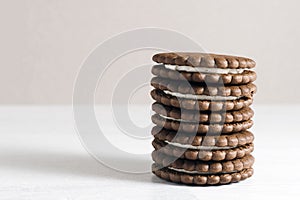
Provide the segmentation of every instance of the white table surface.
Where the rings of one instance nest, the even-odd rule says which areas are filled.
[[[0,199],[80,199],[173,199],[223,199],[281,199],[286,198],[299,199],[300,191],[299,174],[300,164],[299,160],[300,156],[300,131],[299,127],[300,121],[300,106],[280,105],[282,106],[271,105],[273,106],[255,106],[255,126],[251,129],[256,136],[254,155],[256,159],[254,176],[250,179],[236,184],[214,187],[195,187],[173,184],[161,180],[150,173],[142,174],[127,174],[112,170],[100,164],[88,154],[82,146],[76,133],[71,106],[0,106]],[[145,118],[145,115],[140,115],[139,118]],[[106,126],[114,126],[112,123]],[[152,148],[150,142],[148,148]]]

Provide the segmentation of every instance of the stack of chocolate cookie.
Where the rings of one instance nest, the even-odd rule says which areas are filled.
[[[153,60],[159,64],[153,66],[152,72],[155,76],[151,81],[151,85],[155,88],[151,92],[152,97],[156,102],[151,106],[155,113],[152,117],[152,122],[157,125],[151,130],[154,138],[152,143],[155,149],[152,154],[154,162],[152,169],[153,173],[163,179],[179,183],[198,185],[211,185],[226,184],[240,181],[252,176],[254,159],[250,153],[253,151],[253,145],[254,135],[248,130],[252,125],[253,110],[249,107],[253,101],[253,95],[256,91],[256,86],[252,83],[256,78],[256,73],[252,70],[255,66],[255,62],[249,58],[201,53],[161,53],[153,56]]]

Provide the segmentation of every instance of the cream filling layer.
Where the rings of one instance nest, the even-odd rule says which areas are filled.
[[[172,92],[167,90],[164,90],[164,93],[180,98],[190,99],[199,100],[236,100],[241,98],[241,95],[240,97],[232,96],[214,96],[202,95],[188,94],[184,94],[176,92]]]
[[[159,116],[165,119],[167,119],[180,122],[193,122],[194,124],[195,121],[184,120],[182,119],[178,119],[166,116],[159,114]]]
[[[216,74],[240,74],[244,72],[245,70],[249,70],[248,68],[244,69],[224,69],[218,68],[200,67],[183,66],[175,65],[170,65],[164,64],[164,67],[171,70],[178,71],[195,72],[205,73]]]
[[[178,147],[187,149],[200,150],[225,150],[233,148],[236,148],[234,147],[225,147],[209,146],[195,146],[188,144],[183,144],[171,142],[165,140],[164,142],[165,142],[170,145]]]
[[[203,175],[214,174],[210,172],[204,172],[194,171],[190,171],[182,169],[172,168],[174,167],[168,167],[168,169],[179,172],[190,174],[196,174]],[[228,172],[220,172],[217,174],[223,174],[228,173]],[[237,171],[231,171],[233,172],[229,172],[231,173],[239,172]]]

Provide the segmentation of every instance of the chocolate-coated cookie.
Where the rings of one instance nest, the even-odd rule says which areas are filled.
[[[213,161],[231,160],[244,157],[246,155],[248,155],[253,151],[254,147],[253,143],[251,143],[236,147],[232,148],[217,149],[195,150],[197,149],[184,148],[170,144],[169,144],[164,141],[158,140],[159,139],[154,139],[152,143],[153,147],[157,150],[158,150],[167,155],[179,158],[187,159],[192,160]]]
[[[255,92],[256,94],[256,86],[252,83],[247,84],[243,85],[232,85],[228,86],[212,84],[210,85],[195,83],[191,83],[183,81],[173,81],[165,78],[157,77],[153,77],[151,81],[151,84],[154,88],[162,90],[166,90],[170,92],[179,93],[183,95],[188,93],[188,96],[195,96],[195,99],[196,98],[198,94],[199,100],[206,100],[207,96],[212,96],[222,98],[222,96],[224,100],[229,97],[231,96],[232,98],[237,97],[252,97]],[[201,99],[201,96],[203,96],[203,99]],[[189,98],[194,98],[192,97],[186,97]]]
[[[208,133],[212,134],[231,133],[238,132],[251,128],[253,124],[253,120],[249,120],[241,122],[231,123],[217,124],[211,123],[209,124],[205,123],[189,122],[181,121],[181,122],[169,119],[166,119],[162,117],[162,116],[158,114],[154,114],[151,119],[153,123],[161,127],[163,127],[170,130],[187,132],[188,133],[193,133],[204,134]]]
[[[256,80],[257,76],[255,72],[249,70],[245,70],[239,74],[231,74],[233,73],[223,74],[205,73],[195,72],[177,71],[168,69],[163,65],[154,65],[151,70],[152,74],[159,77],[166,78],[173,80],[183,80],[191,82],[195,82],[204,83],[202,82],[211,83],[218,83],[226,85],[233,84],[237,85],[250,83]]]
[[[214,111],[221,111],[238,110],[247,107],[251,105],[253,101],[252,97],[245,97],[235,100],[220,101],[200,100],[188,99],[182,98],[178,98],[169,94],[167,94],[161,90],[155,89],[153,90],[152,90],[150,94],[151,94],[152,98],[158,102],[168,106],[173,106],[179,108],[191,110],[199,110],[203,111],[207,110]]]
[[[177,183],[179,183],[191,185],[219,185],[233,183],[241,181],[246,179],[252,176],[253,174],[253,170],[252,168],[246,169],[243,170],[238,172],[212,175],[204,175],[190,174],[179,172],[174,171],[167,168],[164,168],[155,163],[152,166],[152,172],[157,176],[165,180]]]
[[[255,67],[256,63],[252,59],[243,57],[226,55],[221,55],[204,53],[182,52],[171,52],[169,53],[161,53],[155,54],[152,58],[152,60],[158,63],[161,63],[175,65],[185,65],[195,67],[207,67],[228,68],[236,69],[239,68],[251,68]]]
[[[202,147],[207,147],[205,146],[212,147],[228,147],[232,148],[248,144],[253,142],[254,140],[254,135],[249,131],[244,131],[227,135],[207,136],[195,135],[193,138],[190,133],[179,132],[179,133],[165,129],[161,128],[162,127],[155,126],[154,128],[153,126],[151,133],[156,139],[167,142],[172,143],[176,143],[184,145],[191,145],[197,148]]]
[[[176,108],[177,107],[166,106],[160,103],[156,102],[152,104],[152,110],[161,115],[167,117],[180,121],[187,121],[205,123],[205,122],[216,123],[222,123],[222,122],[226,123],[239,122],[248,120],[252,118],[254,114],[253,110],[251,108],[247,107],[237,111],[217,112],[201,111],[195,111]]]
[[[231,173],[241,171],[244,169],[248,169],[251,168],[254,163],[254,157],[251,155],[247,155],[242,158],[228,161],[220,161],[210,162],[198,161],[200,160],[195,161],[171,157],[162,153],[158,151],[153,151],[152,154],[152,158],[154,162],[161,166],[166,167],[175,171],[182,172],[198,174],[208,174],[227,173]]]

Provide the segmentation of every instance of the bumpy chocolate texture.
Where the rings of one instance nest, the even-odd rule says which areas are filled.
[[[151,81],[151,84],[154,88],[162,90],[167,90],[173,92],[181,93],[184,94],[205,95],[214,96],[218,95],[219,96],[229,96],[242,97],[240,96],[247,97],[252,97],[255,92],[256,94],[256,86],[252,83],[251,83],[244,85],[222,86],[214,85],[208,86],[201,84],[197,84],[178,81],[171,81],[167,79],[158,77],[154,77]]]
[[[206,67],[229,68],[235,69],[239,68],[251,68],[255,67],[256,63],[252,59],[248,58],[234,56],[224,55],[209,54],[203,53],[193,53],[177,52],[173,52],[171,53],[160,53],[153,56],[153,61],[160,63],[175,65],[183,65],[195,67]]]
[[[164,93],[162,90],[161,90],[156,89],[152,90],[150,94],[151,94],[152,98],[158,102],[168,106],[173,106],[179,108],[191,110],[199,110],[206,111],[204,110],[217,111],[221,111],[228,110],[226,111],[234,110],[238,110],[249,106],[253,103],[253,99],[251,98],[242,98],[235,100],[229,101],[218,101],[200,100],[177,98],[173,96]]]
[[[251,143],[233,148],[220,150],[200,150],[186,149],[179,147],[171,145],[166,145],[168,144],[164,142],[156,139],[154,139],[152,143],[153,147],[157,150],[162,151],[164,154],[180,158],[184,158],[190,160],[214,161],[228,160],[232,160],[237,158],[241,158],[245,156],[245,155],[249,155],[254,149],[254,147],[253,143]]]
[[[226,123],[239,122],[248,120],[252,118],[254,114],[253,110],[251,108],[247,107],[243,109],[237,111],[219,112],[209,112],[201,111],[197,112],[197,111],[186,110],[168,106],[166,106],[156,102],[152,104],[152,110],[161,115],[164,116],[180,120],[192,121],[197,122],[203,123],[207,122],[214,123],[222,123],[222,122]]]
[[[251,153],[254,149],[254,135],[248,130],[253,124],[252,118],[254,114],[253,110],[249,107],[253,101],[253,96],[257,88],[252,82],[256,80],[256,74],[252,69],[256,64],[252,59],[242,57],[200,53],[174,53],[162,53],[154,55],[152,59],[159,64],[152,66],[152,74],[156,76],[151,80],[151,84],[155,89],[151,91],[152,98],[156,101],[152,106],[152,110],[156,113],[152,117],[152,122],[157,125],[150,131],[154,138],[152,144],[155,149],[152,154],[153,163],[152,170],[158,177],[166,180],[179,183],[198,185],[213,185],[226,184],[240,181],[252,176],[254,159]],[[202,66],[202,69],[191,69]]]
[[[152,122],[157,125],[161,127],[163,127],[170,130],[187,132],[188,133],[195,133],[204,134],[208,133],[212,134],[229,133],[238,132],[251,128],[253,124],[253,120],[249,120],[241,122],[234,123],[216,124],[208,124],[185,122],[180,122],[172,120],[162,118],[160,115],[156,114],[155,113],[152,117]]]
[[[230,147],[235,148],[233,147],[241,146],[252,143],[254,140],[254,136],[250,131],[246,131],[235,133],[229,135],[211,136],[203,136],[197,135],[193,137],[191,137],[189,133],[179,132],[174,132],[166,129],[162,129],[161,127],[156,126],[154,127],[153,127],[151,132],[154,137],[159,140],[164,141],[183,144],[185,145],[202,146],[207,146],[226,147]]]
[[[251,155],[246,155],[246,156],[242,158],[229,161],[209,162],[197,161],[193,161],[182,159],[177,159],[164,154],[157,151],[153,151],[152,154],[152,158],[157,164],[162,166],[165,167],[171,167],[174,169],[190,171],[191,172],[196,171],[200,173],[208,173],[212,174],[221,173],[231,173],[251,168],[254,162],[254,157]],[[174,158],[175,160],[173,163]]]
[[[256,73],[254,71],[246,70],[243,73],[239,74],[212,74],[193,72],[185,72],[183,71],[179,73],[179,72],[165,68],[163,65],[156,65],[152,67],[152,74],[159,77],[167,78],[173,80],[182,80],[194,82],[218,83],[229,84],[246,84],[255,81],[257,77]]]
[[[237,172],[228,174],[206,175],[195,175],[183,173],[179,173],[171,170],[169,170],[166,168],[162,168],[156,164],[154,163],[152,166],[152,172],[159,177],[163,179],[177,183],[181,183],[191,185],[216,185],[233,183],[238,182],[242,180],[244,180],[252,176],[253,174],[253,169],[251,168],[242,170],[242,171]]]

